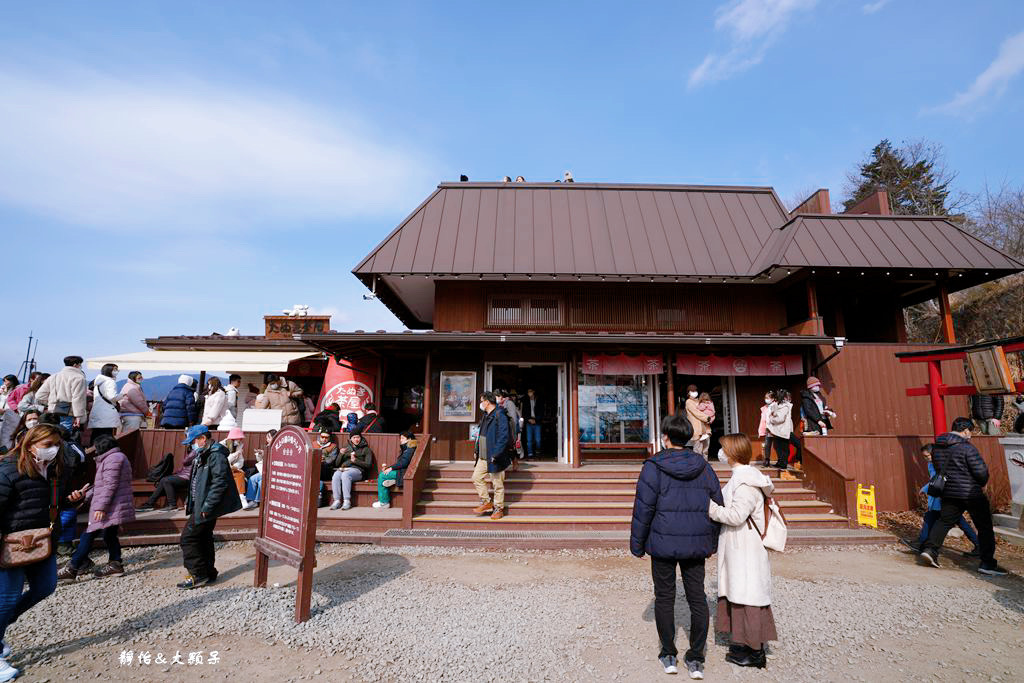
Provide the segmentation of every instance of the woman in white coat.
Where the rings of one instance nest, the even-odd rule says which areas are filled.
[[[216,428],[222,420],[227,408],[227,395],[222,386],[220,379],[216,377],[212,377],[207,384],[207,394],[205,399],[201,424],[207,426]]]
[[[121,418],[116,404],[118,393],[116,385],[116,378],[118,371],[117,365],[108,363],[103,366],[99,375],[94,382],[92,407],[87,425],[92,431],[92,439],[102,434],[113,436],[115,431],[121,426]]]
[[[717,552],[718,598],[716,630],[731,634],[731,644],[725,661],[742,666],[765,668],[766,662],[764,646],[767,641],[778,639],[771,607],[771,571],[768,553],[757,530],[751,521],[751,516],[763,526],[765,498],[772,493],[774,488],[769,478],[751,465],[752,449],[749,439],[744,434],[730,434],[720,438],[721,450],[733,470],[731,478],[723,489],[723,507],[711,500],[709,514],[711,519],[722,524]]]

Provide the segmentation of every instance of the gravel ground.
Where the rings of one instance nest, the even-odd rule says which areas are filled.
[[[252,589],[252,543],[230,543],[218,548],[221,580],[210,588],[184,593],[173,587],[183,574],[175,547],[128,549],[125,556],[128,576],[64,585],[7,631],[14,665],[25,670],[25,680],[126,680],[199,679],[306,680],[415,681],[649,680],[660,676],[648,562],[618,551],[500,552],[437,548],[381,548],[335,545],[320,546],[310,622],[293,624],[294,570],[272,566],[271,579],[279,588]],[[969,561],[947,558],[941,571],[917,566],[912,556],[889,547],[855,548],[802,548],[774,557],[773,607],[781,638],[771,649],[768,671],[743,670],[724,663],[725,640],[709,643],[707,677],[734,680],[1019,680],[1024,660],[1024,563],[1012,557],[1005,562],[1018,575],[983,581]],[[707,589],[713,603],[716,587],[713,559],[708,565]],[[682,594],[677,601],[677,624],[689,623]],[[204,664],[188,664],[189,652],[203,652]],[[133,666],[121,663],[121,654],[132,650]],[[150,665],[137,663],[141,652],[150,653]],[[219,663],[207,662],[211,650],[217,650]],[[178,650],[184,663],[169,663]],[[169,661],[155,664],[157,652]]]

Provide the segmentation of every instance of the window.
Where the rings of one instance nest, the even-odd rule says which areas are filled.
[[[563,325],[562,306],[561,300],[557,298],[517,297],[500,296],[491,298],[488,310],[488,325],[499,327],[557,327]]]

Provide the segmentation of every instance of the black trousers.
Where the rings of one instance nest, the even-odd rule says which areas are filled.
[[[681,560],[656,558],[652,557],[652,574],[655,596],[654,616],[661,645],[660,657],[668,655],[677,656],[678,652],[675,645],[675,634],[676,565],[680,567],[685,595],[691,613],[689,637],[689,647],[683,660],[704,662],[710,617],[704,586],[705,572],[705,559],[689,559]]]
[[[995,541],[991,511],[987,498],[983,495],[972,499],[955,499],[945,498],[941,499],[940,519],[933,525],[929,536],[922,550],[930,550],[937,557],[949,530],[958,523],[959,519],[964,512],[969,513],[977,531],[978,539],[978,546],[982,567],[990,568],[996,565],[994,554],[995,550]]]
[[[775,466],[782,468],[788,467],[790,456],[791,445],[795,451],[792,457],[794,462],[802,462],[802,451],[800,443],[795,434],[788,439],[784,439],[777,436],[770,436],[770,447],[775,453]],[[771,459],[766,452],[766,463]]]
[[[176,505],[178,493],[183,494],[187,491],[189,480],[177,475],[170,475],[160,479],[156,484],[154,492],[147,501],[147,505],[155,505],[161,496],[165,496],[166,500],[165,505],[170,506]]]
[[[214,529],[216,520],[207,521],[198,523],[190,516],[182,532],[180,540],[184,566],[191,576],[198,579],[215,579],[218,573],[215,567]]]

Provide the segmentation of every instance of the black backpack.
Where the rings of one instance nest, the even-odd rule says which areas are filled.
[[[149,469],[145,480],[156,484],[161,479],[172,474],[174,466],[174,459],[172,453],[167,453],[159,462]]]

